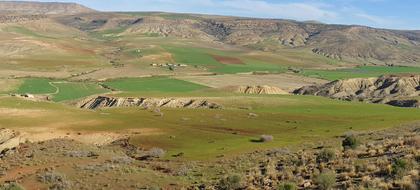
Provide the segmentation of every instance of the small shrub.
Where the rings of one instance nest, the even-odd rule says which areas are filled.
[[[412,169],[412,165],[409,161],[402,159],[396,159],[392,165],[392,173],[395,178],[400,178],[404,176],[408,171]]]
[[[320,152],[319,153],[317,156],[317,161],[320,162],[329,162],[335,159],[336,157],[335,151],[331,149],[325,149]]]
[[[238,175],[233,175],[229,176],[220,180],[218,186],[220,190],[233,190],[240,189],[241,187],[241,177]]]
[[[261,135],[259,141],[262,142],[269,142],[273,141],[274,137],[270,135]]]
[[[294,183],[282,183],[284,184],[280,184],[278,188],[278,190],[296,190],[298,189],[296,184]]]
[[[24,190],[24,188],[18,184],[16,183],[11,183],[9,184],[5,184],[0,186],[0,190]]]
[[[408,145],[413,146],[417,148],[420,148],[420,136],[415,136],[417,137],[408,138],[410,139],[405,140],[405,144]]]
[[[39,176],[39,181],[49,184],[49,189],[69,189],[71,186],[71,182],[67,180],[66,176],[63,174],[53,171],[51,172],[47,172]]]
[[[367,171],[368,169],[368,165],[370,164],[366,161],[364,160],[356,160],[354,164],[355,169],[357,173],[362,173]]]
[[[420,163],[420,154],[414,156],[414,160],[419,163]]]
[[[419,189],[416,183],[409,179],[407,180],[407,179],[400,182],[399,183],[400,189],[405,190],[417,190]]]
[[[162,158],[164,157],[166,153],[163,149],[155,147],[147,151],[139,151],[137,159],[142,160],[148,160],[156,158]]]
[[[151,186],[153,187],[149,187],[148,190],[161,190],[161,188],[156,186]]]
[[[342,146],[347,149],[349,148],[354,149],[355,149],[359,146],[360,142],[359,141],[355,135],[348,135],[342,142]]]
[[[318,185],[319,188],[323,190],[328,190],[332,188],[336,182],[336,176],[334,172],[330,171],[327,171],[320,174],[316,177],[315,181]]]
[[[163,149],[159,148],[153,148],[148,151],[148,155],[151,157],[157,158],[161,158],[165,156],[165,151]]]

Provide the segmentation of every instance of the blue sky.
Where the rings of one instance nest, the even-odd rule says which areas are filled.
[[[315,20],[327,23],[364,25],[383,28],[420,30],[420,0],[55,0],[65,2],[76,2],[98,10],[109,11],[161,11],[172,12],[195,13],[229,15],[268,18],[275,18],[292,19],[301,21],[310,20]]]

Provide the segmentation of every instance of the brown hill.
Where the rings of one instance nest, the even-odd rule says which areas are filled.
[[[51,20],[60,24],[86,32],[99,31],[123,31],[118,34],[124,36],[135,35],[145,35],[193,39],[201,41],[218,43],[245,47],[260,50],[274,52],[286,49],[297,49],[326,57],[356,64],[393,65],[407,65],[416,66],[420,61],[420,31],[400,31],[350,25],[331,25],[314,22],[300,22],[291,20],[271,19],[260,19],[220,16],[213,16],[205,15],[146,12],[138,13],[112,13],[96,12],[79,4],[71,3],[53,3],[2,1],[0,5],[0,12],[7,16],[2,18],[0,13],[0,19],[8,22],[40,20],[36,17],[9,17],[14,14],[37,15],[55,15]]]
[[[0,13],[7,14],[64,14],[73,14],[91,12],[95,11],[91,9],[76,3],[67,3],[45,2],[38,2],[16,1],[0,1]]]
[[[420,31],[402,31],[379,29],[361,26],[332,25],[309,22],[300,22],[288,20],[260,19],[198,15],[163,13],[123,13],[117,14],[109,13],[99,13],[94,15],[90,14],[72,18],[68,17],[60,20],[64,24],[70,24],[74,27],[81,28],[92,25],[92,28],[100,30],[102,26],[111,21],[120,23],[113,26],[126,27],[124,35],[151,34],[167,37],[187,38],[208,41],[221,42],[227,44],[247,47],[267,51],[275,51],[281,48],[300,48],[330,58],[356,63],[379,64],[383,65],[387,64],[416,65],[420,59]],[[132,16],[130,20],[117,18]],[[113,14],[112,19],[108,16]]]
[[[264,85],[262,86],[235,86],[227,87],[226,89],[237,93],[250,94],[287,94],[289,93],[277,87],[267,86],[268,85]]]
[[[413,75],[411,76],[384,76],[377,78],[360,78],[334,81],[326,84],[303,87],[294,91],[295,94],[304,95],[312,95],[321,96],[344,100],[354,100],[371,102],[376,103],[386,103],[392,105],[404,107],[418,107],[418,102],[415,98],[420,95],[420,75]]]

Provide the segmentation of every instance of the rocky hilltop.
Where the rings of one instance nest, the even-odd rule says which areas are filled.
[[[27,15],[40,14],[73,14],[93,12],[95,11],[91,9],[76,3],[68,3],[46,2],[40,2],[18,1],[0,1],[0,13],[5,14],[23,14]]]
[[[198,100],[199,99],[183,98],[119,98],[113,97],[99,96],[94,98],[88,99],[78,103],[77,106],[84,109],[99,109],[103,108],[124,107],[139,107],[147,109],[150,108],[198,108],[215,109],[219,109],[222,107],[216,103],[212,103],[206,100],[202,99]]]
[[[294,91],[295,94],[306,95],[314,95],[328,97],[336,99],[365,101],[375,103],[384,103],[396,106],[407,107],[419,107],[418,100],[416,99],[420,94],[420,75],[410,75],[408,76],[384,76],[377,78],[361,78],[342,80],[337,80],[326,84],[309,86],[303,87]]]

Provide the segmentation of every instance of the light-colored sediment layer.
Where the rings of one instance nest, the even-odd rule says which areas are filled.
[[[306,77],[289,74],[270,74],[264,75],[242,74],[229,74],[225,75],[221,75],[199,76],[178,76],[175,78],[215,88],[221,88],[231,86],[265,86],[263,85],[279,88],[287,92],[291,92],[297,88],[309,85],[322,84],[327,82],[326,80],[310,78]]]
[[[112,108],[115,107],[131,107],[154,108],[199,108],[214,109],[218,109],[222,107],[215,103],[210,102],[204,99],[180,98],[128,98],[124,97],[124,98],[113,97],[101,96],[97,96],[99,97],[89,98],[78,103],[76,106],[81,108],[88,109]]]

